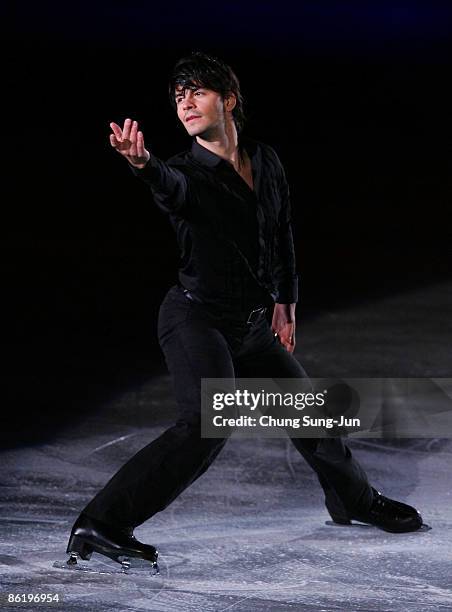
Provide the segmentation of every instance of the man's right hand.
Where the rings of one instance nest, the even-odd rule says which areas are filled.
[[[110,142],[113,148],[126,158],[129,163],[135,167],[140,169],[144,168],[150,157],[150,153],[145,149],[143,133],[138,130],[138,123],[130,119],[126,119],[122,131],[119,125],[113,122],[109,124],[113,132],[110,136]]]

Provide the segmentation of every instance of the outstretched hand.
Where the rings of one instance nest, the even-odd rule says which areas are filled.
[[[110,136],[110,142],[112,147],[127,159],[130,164],[139,169],[143,168],[150,159],[150,153],[146,149],[144,145],[144,140],[143,133],[138,130],[138,122],[130,119],[126,119],[122,130],[118,124],[113,122],[109,124],[113,132]]]
[[[286,349],[288,352],[292,353],[295,348],[295,310],[296,304],[281,304],[275,303],[272,320],[272,330],[275,336],[278,336],[281,343]]]

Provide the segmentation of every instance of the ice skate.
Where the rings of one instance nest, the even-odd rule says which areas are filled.
[[[416,531],[424,527],[429,528],[423,524],[423,520],[419,512],[413,507],[405,503],[390,499],[384,496],[376,489],[372,488],[374,496],[370,509],[366,512],[360,512],[348,515],[344,513],[340,515],[330,511],[330,514],[335,524],[342,525],[351,525],[353,520],[362,523],[373,525],[385,531],[393,533],[402,533]]]
[[[157,564],[158,552],[153,546],[142,543],[135,538],[131,530],[115,528],[82,514],[77,520],[72,529],[66,552],[70,555],[67,564],[70,568],[77,565],[79,560],[88,561],[94,552],[109,558],[121,565],[123,571],[127,572],[136,560],[143,560],[150,563],[151,573],[158,573],[159,569]]]

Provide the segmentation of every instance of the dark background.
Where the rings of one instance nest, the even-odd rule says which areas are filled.
[[[100,401],[165,369],[155,332],[159,304],[176,278],[178,256],[175,238],[167,219],[153,203],[148,189],[131,175],[126,163],[108,145],[109,123],[131,117],[140,121],[148,148],[163,159],[191,146],[167,100],[167,75],[178,57],[195,49],[217,54],[231,64],[240,78],[248,109],[247,133],[274,146],[283,161],[291,187],[294,226],[301,295],[296,315],[307,320],[319,313],[448,279],[451,265],[451,44],[452,6],[438,2],[289,2],[165,3],[137,2],[20,3],[3,21],[8,50],[2,88],[8,105],[3,122],[4,183],[2,262],[6,368],[1,370],[6,400],[3,427],[4,439],[32,439],[39,423],[48,433],[72,415],[94,410]]]

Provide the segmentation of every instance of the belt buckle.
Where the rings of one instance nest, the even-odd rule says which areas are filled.
[[[253,324],[260,316],[260,315],[264,313],[266,309],[266,307],[262,306],[251,311],[246,322],[246,324]],[[256,313],[257,313],[255,317],[252,316]]]
[[[193,299],[188,289],[183,289],[183,293],[185,297],[192,301],[193,301]]]

